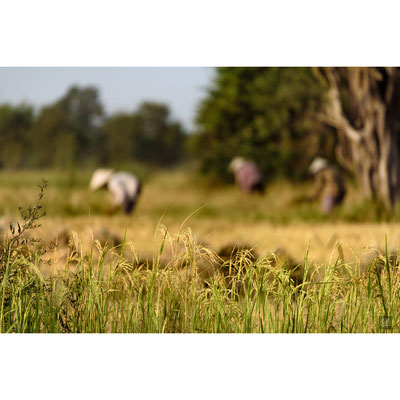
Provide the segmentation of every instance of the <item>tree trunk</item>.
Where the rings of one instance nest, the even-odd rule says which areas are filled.
[[[329,85],[328,102],[325,112],[325,121],[336,128],[338,132],[338,142],[337,153],[338,159],[344,166],[353,170],[365,195],[382,203],[389,212],[393,207],[399,195],[400,179],[398,148],[398,136],[400,125],[400,72],[398,68],[324,68],[318,70],[319,76],[324,76]]]

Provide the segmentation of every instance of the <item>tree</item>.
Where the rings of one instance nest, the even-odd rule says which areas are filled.
[[[183,154],[184,142],[186,137],[182,127],[178,122],[171,120],[168,105],[157,103],[146,102],[141,104],[137,110],[130,114],[126,113],[120,113],[112,116],[106,120],[102,126],[101,131],[102,132],[107,161],[112,164],[125,163],[131,161],[137,161],[155,165],[159,165],[163,166],[170,165],[180,160]]]
[[[183,129],[179,122],[171,120],[169,107],[165,104],[152,102],[143,102],[134,114],[137,121],[137,130],[134,134],[135,146],[135,157],[140,160],[158,165],[169,165],[175,163],[182,157],[184,146],[185,134]]]
[[[29,150],[28,133],[31,128],[33,121],[33,110],[31,106],[25,104],[14,106],[7,104],[0,105],[0,167],[3,166],[9,168],[17,168],[23,166],[30,154]]]
[[[328,84],[328,101],[323,117],[326,122],[337,129],[338,135],[337,156],[343,165],[354,172],[362,188],[365,195],[380,202],[387,210],[391,210],[399,194],[400,184],[399,158],[398,153],[399,144],[398,140],[400,124],[399,110],[400,104],[400,68],[384,67],[386,68],[325,68],[315,69],[316,74]]]
[[[68,122],[68,130],[76,133],[78,144],[84,152],[81,151],[85,157],[93,157],[96,152],[96,148],[99,144],[100,138],[100,132],[98,128],[100,124],[103,113],[103,107],[100,100],[98,88],[92,86],[82,87],[72,86],[67,92],[56,104],[64,114]]]
[[[113,115],[105,121],[101,128],[101,130],[103,137],[103,146],[106,154],[105,157],[110,164],[116,165],[131,162],[134,158],[134,149],[135,145],[134,136],[137,131],[137,122],[133,114],[123,113],[120,113]]]
[[[60,135],[68,131],[74,142],[77,142],[76,133],[69,130],[69,125],[68,120],[64,112],[56,105],[50,105],[52,106],[43,107],[36,118],[29,134],[30,149],[29,156],[29,166],[42,168],[51,166],[60,165],[59,157],[64,158],[61,154],[64,152],[64,145],[59,139]],[[70,161],[72,162],[76,160],[75,159]]]
[[[80,88],[75,86],[70,88],[64,96],[53,104],[42,108],[33,124],[29,139],[31,144],[30,165],[35,167],[64,166],[68,165],[72,168],[73,164],[79,163],[89,164],[97,161],[101,152],[99,120],[103,114],[103,110],[99,97],[97,89],[93,87]]]
[[[173,164],[182,158],[186,136],[181,124],[171,118],[169,107],[165,104],[148,102],[141,104],[138,109],[130,113],[117,113],[103,120],[103,108],[96,87],[82,87],[73,86],[58,101],[44,107],[34,116],[32,107],[26,105],[16,106],[5,104],[0,106],[0,167],[16,168],[25,166],[36,168],[59,167],[72,169],[76,165],[88,165],[109,163],[115,165],[122,165],[135,161],[164,166]]]
[[[305,177],[310,162],[317,154],[332,157],[335,137],[315,117],[323,97],[324,88],[315,78],[309,68],[218,68],[216,77],[206,99],[202,102],[198,110],[197,121],[199,129],[194,152],[201,158],[202,171],[224,180],[231,180],[227,167],[232,158],[239,155],[252,159],[259,165],[266,177],[271,179],[281,176],[293,179]]]

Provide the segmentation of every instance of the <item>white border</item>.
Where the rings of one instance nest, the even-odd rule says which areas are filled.
[[[0,65],[13,66],[227,66],[247,65],[303,66],[314,65],[399,65],[400,58],[398,50],[398,18],[399,4],[392,0],[370,1],[326,0],[282,0],[278,1],[252,0],[241,1],[235,0],[70,0],[35,0],[4,0],[0,7],[1,22],[0,27],[1,48],[0,55]]]
[[[394,1],[304,0],[257,1],[217,0],[149,0],[143,1],[65,0],[15,0],[2,2],[0,8],[0,66],[206,66],[263,65],[291,66],[314,65],[400,65],[400,53],[398,49],[398,6]],[[388,335],[77,335],[4,335],[0,337],[2,351],[0,372],[3,397],[34,398],[120,398],[124,395],[133,398],[247,398],[264,397],[318,398],[346,396],[387,398],[397,381],[397,372],[390,362],[398,359],[397,336]]]
[[[356,394],[358,398],[389,398],[397,389],[397,371],[393,361],[399,358],[398,337],[394,335],[227,335],[183,335],[179,334],[163,335],[80,335],[11,335],[1,336],[3,352],[0,373],[2,380],[2,393],[14,398],[92,398],[99,399],[140,398],[207,399],[234,398],[246,399],[279,397],[300,399],[349,398],[351,394]]]

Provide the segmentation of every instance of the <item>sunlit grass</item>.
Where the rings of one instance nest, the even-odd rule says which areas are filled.
[[[90,170],[74,176],[55,171],[0,173],[0,209],[5,218],[0,227],[3,256],[0,263],[0,332],[367,332],[398,331],[399,305],[399,265],[395,251],[398,247],[398,225],[393,223],[352,223],[346,216],[356,205],[372,221],[356,190],[351,189],[347,203],[332,216],[324,220],[316,204],[299,204],[294,201],[310,188],[307,184],[293,186],[286,182],[272,184],[264,196],[246,196],[233,187],[215,187],[207,184],[198,177],[178,170],[148,175],[136,212],[128,217],[110,209],[106,192],[90,193],[87,188]],[[50,180],[42,204],[48,215],[40,220],[42,227],[26,233],[26,238],[40,237],[41,243],[15,243],[10,247],[11,234],[7,217],[18,221],[18,207],[33,204],[37,201],[38,186],[43,178]],[[223,246],[233,245],[249,245],[254,251],[242,250],[221,259],[218,253]],[[276,247],[284,248],[295,261],[273,255]],[[381,317],[391,317],[392,329],[382,329]],[[385,248],[385,234],[389,242]]]
[[[310,190],[312,183],[296,184],[282,181],[268,184],[265,195],[248,196],[233,186],[216,186],[190,170],[182,169],[160,172],[144,172],[137,168],[132,170],[144,177],[142,195],[137,207],[137,214],[157,219],[163,214],[165,218],[182,220],[194,210],[203,208],[196,218],[204,219],[208,218],[221,219],[232,222],[252,222],[265,221],[281,225],[295,222],[348,221],[373,222],[379,219],[380,215],[370,202],[362,200],[362,195],[351,184],[343,206],[338,209],[328,218],[320,212],[319,204],[301,201]],[[34,200],[38,182],[44,179],[50,183],[43,204],[49,217],[99,216],[112,213],[107,202],[106,191],[91,193],[87,187],[92,170],[76,170],[67,171],[0,171],[0,214],[15,214],[18,205]],[[397,209],[392,220],[400,216]]]
[[[155,249],[153,259],[142,262],[133,257],[128,259],[124,254],[130,244],[126,243],[114,248],[102,247],[98,241],[94,241],[89,253],[82,251],[78,242],[71,246],[64,268],[45,278],[39,271],[40,251],[26,257],[17,247],[1,266],[3,272],[0,290],[0,332],[216,332],[264,333],[269,332],[299,333],[304,332],[379,332],[388,331],[380,326],[380,317],[387,316],[392,317],[392,331],[397,333],[400,308],[399,262],[383,255],[372,260],[366,270],[344,264],[340,259],[333,259],[323,267],[311,265],[306,256],[300,266],[303,278],[296,283],[284,262],[275,262],[272,253],[255,259],[245,250],[236,253],[223,264],[218,256],[194,241],[190,231],[171,236],[164,229],[160,248]],[[163,266],[160,257],[166,246],[172,246],[175,257]],[[317,281],[318,267],[323,271]]]

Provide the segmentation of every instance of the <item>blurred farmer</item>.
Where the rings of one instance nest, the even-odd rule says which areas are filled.
[[[93,191],[103,188],[107,188],[112,197],[112,201],[115,206],[121,207],[125,214],[129,214],[133,210],[141,190],[141,181],[135,176],[126,172],[115,172],[111,169],[97,169],[93,174],[90,184],[90,189]]]
[[[236,184],[238,185],[241,190],[247,193],[254,192],[258,192],[263,193],[265,185],[262,174],[256,165],[252,162],[245,159],[241,157],[235,157],[231,162],[229,166],[229,170],[234,174]]]
[[[342,203],[346,192],[344,182],[338,170],[325,159],[319,157],[314,159],[309,168],[310,173],[314,176],[315,182],[315,186],[313,194],[310,196],[310,200],[321,199],[321,207],[324,214],[329,214],[334,208]]]

